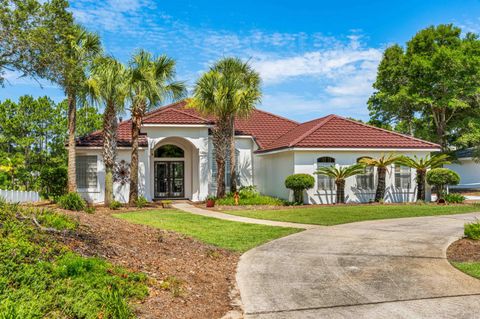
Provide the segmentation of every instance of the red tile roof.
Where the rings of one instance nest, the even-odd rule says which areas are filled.
[[[127,147],[131,146],[131,134],[132,124],[131,120],[120,122],[117,131],[117,146],[123,147]],[[102,131],[98,130],[98,131],[93,132],[86,136],[81,137],[76,139],[76,145],[82,147],[99,147],[103,146],[103,138]],[[143,147],[148,145],[147,140],[146,134],[141,134],[139,138],[139,146]]]
[[[301,124],[296,122],[261,110],[254,110],[248,118],[235,120],[236,135],[249,135],[253,137],[260,148],[259,152],[264,152],[294,147],[311,148],[377,148],[426,149],[439,148],[439,145],[394,132],[375,127],[334,115],[331,115]],[[188,125],[214,125],[214,118],[210,116],[203,116],[194,109],[187,107],[187,101],[182,101],[159,108],[146,114],[143,120],[143,124],[167,124]],[[131,146],[131,120],[120,122],[118,130],[118,146]],[[87,136],[77,139],[77,146],[102,146],[102,131],[97,131]],[[146,134],[141,134],[140,146],[147,146]]]
[[[382,148],[405,149],[435,149],[441,147],[437,144],[425,141],[406,135],[372,126],[335,115],[330,115],[325,117],[314,120],[301,124],[284,135],[260,151],[264,152],[293,147],[304,148]]]
[[[254,137],[260,148],[265,147],[282,135],[286,133],[293,128],[300,124],[296,122],[261,110],[255,109],[247,119],[236,119],[235,126],[237,135],[249,135]],[[202,115],[194,109],[188,107],[186,101],[182,101],[158,109],[150,112],[144,117],[143,124],[208,124],[213,125],[215,121],[214,117]]]

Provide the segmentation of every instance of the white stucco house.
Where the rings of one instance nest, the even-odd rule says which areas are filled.
[[[255,185],[260,193],[286,199],[292,199],[292,194],[284,185],[285,178],[290,174],[299,173],[313,174],[319,166],[350,165],[365,157],[376,157],[388,153],[423,156],[439,149],[439,145],[408,136],[371,126],[335,115],[330,115],[304,123],[300,123],[260,110],[255,110],[248,119],[241,119],[236,122],[236,145],[238,180],[240,185]],[[216,167],[210,129],[214,124],[214,119],[203,116],[187,106],[183,101],[156,109],[144,117],[141,130],[139,179],[140,193],[149,200],[172,198],[178,198],[202,201],[210,194],[215,194],[216,187],[215,183]],[[77,176],[78,192],[90,202],[101,203],[104,199],[104,166],[102,160],[102,133],[98,131],[77,140]],[[129,188],[128,169],[131,153],[131,120],[120,122],[118,129],[118,171],[114,187],[115,199],[124,202],[128,201]],[[386,202],[414,201],[416,190],[414,171],[404,167],[392,167],[387,174]],[[365,174],[349,178],[346,184],[346,202],[367,202],[373,199],[375,191],[375,173],[373,169],[366,169]],[[334,183],[326,177],[315,175],[316,186],[306,193],[305,203],[332,203],[335,199]],[[227,189],[230,180],[227,175]]]
[[[454,186],[450,186],[450,188],[464,190],[480,190],[480,163],[474,160],[474,148],[467,148],[455,152],[455,156],[457,161],[449,165],[445,166],[457,172],[460,176],[461,180],[459,185]]]

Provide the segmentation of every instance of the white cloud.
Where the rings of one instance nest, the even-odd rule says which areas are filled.
[[[294,77],[305,76],[319,76],[334,79],[348,75],[357,75],[364,72],[368,74],[376,70],[376,66],[380,60],[382,54],[380,50],[376,49],[359,47],[356,40],[343,48],[328,49],[304,53],[300,55],[292,56],[284,58],[271,59],[265,58],[253,61],[254,68],[261,74],[262,78],[266,84],[279,83],[290,79]]]
[[[291,118],[300,122],[307,121],[319,117],[334,113],[340,115],[348,117],[352,117],[364,120],[368,120],[368,111],[365,107],[366,96],[332,96],[326,95],[310,96],[280,92],[276,92],[273,94],[268,94],[264,95],[260,108],[281,115]]]

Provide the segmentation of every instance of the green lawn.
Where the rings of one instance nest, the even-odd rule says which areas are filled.
[[[327,225],[333,225],[368,220],[388,219],[392,218],[411,217],[427,216],[451,214],[456,214],[480,211],[480,207],[471,205],[443,206],[430,204],[426,205],[343,205],[305,208],[305,207],[283,209],[277,210],[265,210],[225,211],[225,213],[253,218],[309,224]]]
[[[476,262],[451,262],[453,266],[465,273],[473,277],[480,279],[480,263]]]
[[[300,231],[300,229],[277,227],[234,222],[190,214],[176,210],[159,210],[157,211],[144,211],[116,214],[114,216],[134,223],[147,225],[162,229],[170,230],[184,234],[198,239],[204,242],[220,247],[236,251],[243,252],[269,241]]]

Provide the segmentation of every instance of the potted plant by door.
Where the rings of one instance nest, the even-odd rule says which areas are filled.
[[[172,206],[172,201],[170,200],[163,200],[161,203],[163,208],[171,208]]]
[[[213,196],[209,195],[206,200],[206,207],[214,207],[215,205],[215,199],[217,199]]]

